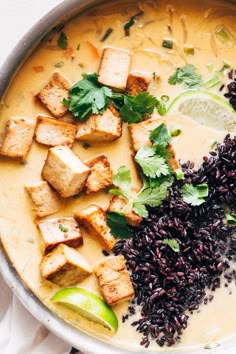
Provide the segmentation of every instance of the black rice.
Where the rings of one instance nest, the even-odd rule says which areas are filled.
[[[229,103],[231,104],[235,111],[236,109],[236,78],[233,78],[233,74],[234,72],[232,69],[229,74],[229,78],[232,80],[227,86],[228,92],[224,94],[225,97],[229,99]]]
[[[221,286],[221,277],[224,272],[226,284],[236,278],[235,272],[230,269],[230,261],[236,260],[236,238],[233,228],[225,223],[225,204],[232,215],[236,215],[235,203],[236,197],[236,137],[232,138],[227,134],[223,144],[217,144],[215,151],[204,157],[202,165],[199,170],[194,170],[192,163],[188,162],[182,165],[185,176],[184,180],[174,182],[170,188],[167,198],[159,208],[153,208],[149,210],[149,216],[137,230],[133,238],[118,241],[113,249],[115,254],[122,253],[126,259],[127,264],[135,290],[135,304],[141,305],[141,318],[131,324],[144,336],[140,344],[146,347],[150,344],[150,340],[155,340],[159,346],[166,345],[170,346],[180,341],[181,335],[188,324],[189,313],[199,309],[201,303],[206,304],[213,299],[213,295],[206,297],[206,288],[214,291]],[[207,183],[209,188],[209,194],[205,203],[197,207],[190,206],[183,201],[180,189],[185,182],[194,184]],[[180,246],[180,252],[175,252],[167,245],[162,243],[164,239],[176,239]],[[123,316],[123,321],[133,314],[135,308],[131,305],[127,315]]]

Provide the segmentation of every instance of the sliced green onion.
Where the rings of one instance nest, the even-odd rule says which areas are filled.
[[[63,66],[64,64],[64,62],[62,61],[57,63],[54,65],[54,66],[58,68]]]
[[[78,44],[76,50],[80,50],[80,44]]]
[[[216,147],[217,141],[213,141],[211,145],[210,146],[211,149],[214,149],[215,145]]]
[[[102,42],[106,41],[106,39],[110,36],[113,31],[113,29],[112,28],[108,28],[104,35],[103,36],[100,40],[100,42]]]
[[[170,133],[171,137],[175,137],[179,136],[182,132],[183,131],[179,128],[175,127],[171,127],[170,129]]]
[[[225,214],[227,222],[230,226],[236,226],[236,217],[228,213]]]
[[[184,53],[188,55],[193,55],[195,54],[195,50],[193,46],[191,45],[185,44],[183,50],[184,48]]]
[[[207,89],[214,87],[219,84],[221,83],[221,81],[217,75],[214,76],[214,77],[208,80],[204,83],[204,87]]]
[[[215,36],[220,42],[224,44],[228,47],[232,47],[235,43],[235,38],[231,32],[224,26],[222,25],[218,25],[215,30]]]
[[[174,173],[177,180],[182,180],[184,177],[184,173],[181,168],[179,168],[175,170]]]
[[[162,47],[169,49],[172,49],[173,47],[173,41],[172,40],[164,39],[162,43]]]
[[[213,71],[214,67],[214,64],[213,63],[209,63],[206,65],[209,72]]]
[[[232,67],[231,66],[231,65],[225,62],[224,63],[222,67],[218,72],[220,74],[224,75],[224,71]]]
[[[170,97],[166,95],[162,95],[161,98],[162,101],[164,102],[168,102],[170,98]]]

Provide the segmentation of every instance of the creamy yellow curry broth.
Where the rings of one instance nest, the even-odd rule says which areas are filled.
[[[73,84],[79,80],[83,72],[97,72],[103,48],[113,46],[130,50],[132,57],[132,70],[156,73],[161,79],[151,83],[150,92],[156,96],[167,95],[172,99],[184,89],[182,85],[169,86],[168,79],[177,67],[181,67],[188,63],[194,64],[206,80],[210,77],[209,65],[218,71],[225,62],[235,65],[235,46],[224,46],[214,38],[214,31],[217,26],[223,24],[236,36],[236,11],[234,7],[224,6],[221,2],[207,1],[197,2],[193,0],[168,2],[158,1],[128,2],[124,1],[101,6],[77,17],[67,24],[63,30],[68,38],[69,48],[65,52],[57,46],[58,33],[49,41],[43,43],[27,61],[20,70],[1,104],[0,121],[0,130],[2,138],[6,121],[9,117],[24,117],[36,120],[38,114],[51,115],[34,97],[48,81],[54,71],[59,71]],[[42,256],[42,241],[36,225],[38,221],[33,214],[31,202],[23,186],[41,180],[41,171],[49,148],[34,142],[25,162],[21,162],[2,157],[0,159],[1,184],[0,225],[1,240],[14,266],[25,282],[41,301],[66,321],[78,328],[113,344],[118,346],[138,350],[141,337],[130,324],[135,317],[123,324],[121,318],[126,312],[128,302],[113,307],[119,319],[119,328],[115,336],[101,326],[85,320],[76,313],[60,305],[52,304],[49,299],[60,288],[52,283],[44,281],[41,277],[39,267]],[[193,349],[213,341],[222,341],[236,333],[235,311],[236,293],[233,284],[229,288],[216,290],[214,300],[190,317],[188,327],[184,332],[181,342],[177,345],[178,349]],[[184,116],[170,114],[165,117],[169,126],[179,126],[182,130],[182,134],[172,140],[177,156],[183,161],[190,160],[199,165],[203,155],[207,154],[213,141],[220,141],[225,137],[225,132],[204,127]],[[84,148],[83,143],[76,141],[72,148],[82,160],[100,153],[105,153],[109,158],[113,171],[117,171],[118,167],[125,164],[131,168],[135,183],[139,183],[131,156],[129,136],[126,124],[124,124],[122,138],[109,143],[94,144],[88,149]],[[64,199],[62,207],[60,211],[47,218],[73,216],[75,212],[94,202],[107,208],[110,196],[102,192],[93,195]],[[78,249],[92,267],[104,257],[101,244],[91,235],[84,231],[84,245]],[[130,37],[125,36],[123,27],[130,17],[142,9],[145,16],[138,18],[130,30]],[[95,275],[91,276],[79,284],[100,295]],[[173,39],[176,45],[173,50],[161,47],[163,38]],[[184,44],[192,45],[195,51],[194,55],[186,55],[182,49]],[[111,27],[115,30],[104,42],[100,41],[106,30]],[[149,350],[159,350],[155,342],[150,345]],[[58,62],[64,62],[60,68],[54,67]],[[64,118],[71,120],[71,115],[67,114]],[[218,87],[211,90],[218,92]],[[233,292],[229,296],[229,289]]]

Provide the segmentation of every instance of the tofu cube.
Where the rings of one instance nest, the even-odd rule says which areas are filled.
[[[51,249],[55,248],[58,244],[62,243],[72,247],[80,247],[83,243],[83,238],[81,234],[79,226],[77,222],[74,218],[59,218],[57,219],[47,220],[39,223],[38,226],[45,244],[45,253],[48,253]]]
[[[77,130],[77,126],[66,122],[53,119],[43,116],[39,115],[37,119],[37,123],[35,131],[35,138],[37,142],[45,145],[54,146],[63,145],[67,145],[71,147],[75,139],[76,132]]]
[[[142,220],[143,220],[141,216],[138,215],[133,211],[131,206],[125,210],[125,216],[128,224],[132,226],[137,227],[141,224]],[[122,211],[128,202],[128,201],[121,197],[117,196],[113,196],[110,201],[110,202],[108,210],[111,211]]]
[[[85,193],[88,194],[92,193],[97,192],[111,185],[112,183],[112,177],[113,173],[109,162],[106,156],[107,155],[102,154],[85,161],[86,165],[88,165],[91,171],[90,174],[87,179],[85,185]]]
[[[102,57],[98,74],[99,74],[98,79],[99,83],[104,85],[109,86],[120,91],[124,91],[126,87],[127,80],[131,62],[131,57],[129,52],[121,49],[115,48],[105,48],[103,52],[103,56]]]
[[[112,250],[112,249],[116,242],[116,239],[111,235],[110,230],[106,222],[106,213],[100,206],[93,204],[87,208],[83,210],[78,212],[74,215],[75,219],[79,221],[86,228],[93,234],[98,237],[98,238],[102,243],[104,247],[108,250]]]
[[[129,74],[127,82],[126,91],[127,94],[135,96],[136,95],[142,92],[146,92],[148,89],[149,85],[151,81],[151,77],[150,73],[133,72]]]
[[[42,171],[42,177],[52,186],[56,189],[63,198],[70,197],[80,192],[83,188],[86,180],[90,172],[89,167],[83,163],[75,153],[67,146],[63,145],[50,148],[44,165]]]
[[[55,72],[46,86],[41,89],[41,90],[36,96],[41,102],[50,112],[51,114],[57,118],[59,118],[63,116],[67,112],[67,108],[65,106],[62,102],[64,98],[68,100],[70,86],[69,82],[59,73]]]
[[[50,186],[46,181],[40,181],[40,182],[25,186],[25,188],[29,194],[31,198],[33,204],[33,208],[35,212],[37,217],[43,217],[47,216],[56,212],[60,209],[61,205],[61,203],[60,199],[58,195]]]
[[[153,130],[162,124],[166,124],[165,120],[161,118],[151,118],[147,120],[139,123],[131,124],[128,127],[131,139],[132,147],[135,153],[142,147],[151,145],[151,142],[149,138],[150,132],[152,130]],[[176,161],[176,156],[172,146],[173,145],[169,144],[168,148],[171,154],[171,158],[170,158],[169,162],[173,170],[179,168],[179,164],[177,160]]]
[[[116,139],[120,137],[122,133],[122,120],[121,118],[114,108],[109,107],[101,114],[93,114],[84,122],[78,123],[76,137],[79,140],[91,142],[102,142],[111,141]]]
[[[133,297],[134,293],[133,285],[132,285],[129,274],[127,270],[124,257],[121,254],[120,256],[108,257],[97,265],[94,270],[97,277],[99,285],[100,285],[102,294],[105,300],[109,305],[113,305],[119,302],[124,300],[128,300]]]
[[[13,158],[24,160],[26,157],[31,147],[33,139],[34,134],[35,124],[33,121],[22,118],[10,118],[7,122],[4,136],[2,144],[0,150],[0,154]]]
[[[71,286],[75,285],[83,280],[92,273],[92,269],[85,259],[82,257],[78,251],[64,244],[60,244],[51,252],[45,256],[43,258],[40,266],[42,275],[45,279],[50,281],[62,287]]]

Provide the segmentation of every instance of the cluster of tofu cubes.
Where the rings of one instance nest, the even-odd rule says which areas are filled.
[[[25,160],[29,151],[34,138],[39,143],[50,147],[41,173],[42,180],[26,187],[32,201],[37,219],[57,212],[61,206],[61,200],[76,195],[82,190],[87,194],[98,192],[112,184],[112,172],[110,164],[105,154],[93,157],[86,161],[82,161],[72,148],[75,139],[88,142],[103,142],[112,141],[120,137],[122,133],[122,120],[115,108],[111,104],[103,114],[93,114],[84,122],[70,123],[60,119],[67,113],[67,109],[62,102],[64,98],[68,99],[70,84],[59,72],[55,72],[48,83],[35,97],[43,104],[53,117],[38,115],[36,122],[23,118],[10,118],[6,125],[5,134],[0,149],[0,154],[12,158]],[[43,258],[40,265],[43,278],[60,286],[71,286],[80,282],[86,277],[93,273],[93,270],[86,260],[82,257],[77,249],[83,245],[83,236],[81,230],[81,226],[97,237],[106,250],[111,251],[116,241],[112,235],[106,221],[106,213],[99,205],[93,204],[71,217],[67,218],[48,219],[38,222],[38,227],[44,242]],[[147,90],[151,79],[150,75],[142,73],[130,73],[131,54],[125,50],[114,48],[105,48],[101,61],[98,79],[100,83],[109,86],[118,91],[125,91],[132,96]],[[108,304],[112,305],[122,300],[132,297],[134,292],[123,256],[108,256],[94,267],[94,271],[99,283],[103,295]],[[142,146],[150,145],[149,131],[166,122],[158,118],[152,118],[140,123],[128,125],[134,154]],[[126,216],[128,223],[134,226],[138,226],[142,220],[132,210],[127,209]],[[115,196],[110,201],[110,210],[121,210],[126,202],[122,198]],[[173,149],[169,146],[172,156],[173,167],[177,168],[178,164],[175,158]]]

